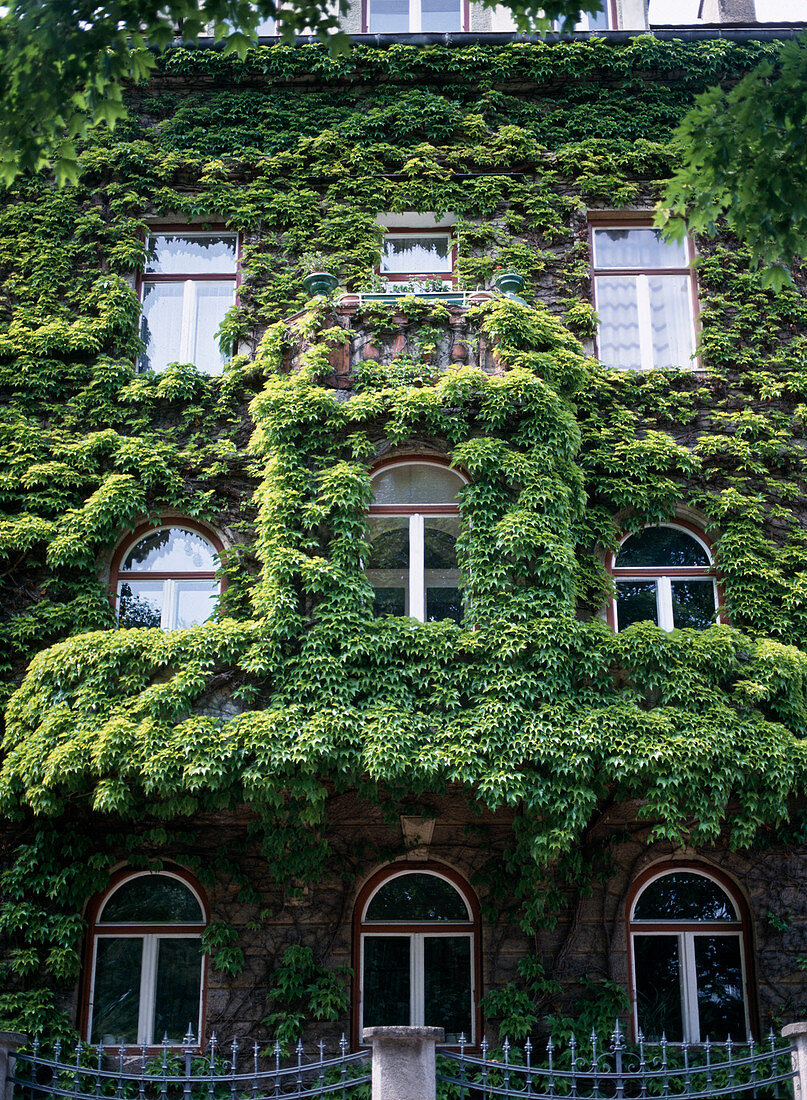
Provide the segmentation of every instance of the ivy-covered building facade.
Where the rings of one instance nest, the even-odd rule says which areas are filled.
[[[207,43],[168,49],[153,80],[130,91],[130,116],[81,150],[79,183],[59,189],[43,174],[9,187],[0,210],[0,554],[4,735],[0,791],[0,1017],[4,1026],[125,1047],[218,1035],[289,1040],[345,1033],[354,1045],[369,1024],[443,1025],[447,1043],[614,1027],[682,1043],[758,1034],[807,1012],[807,819],[804,815],[807,615],[805,444],[807,309],[801,270],[791,288],[765,290],[741,246],[726,236],[666,244],[652,225],[653,206],[672,163],[671,131],[698,92],[775,55],[788,30],[651,30],[621,5],[608,14],[615,29],[533,39],[451,23],[422,4],[365,10],[348,52],[266,38],[240,62]]]

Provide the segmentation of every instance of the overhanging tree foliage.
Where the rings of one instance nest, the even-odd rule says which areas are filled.
[[[778,288],[790,280],[789,266],[807,253],[807,35],[783,44],[779,58],[766,60],[729,90],[713,87],[701,95],[676,130],[676,147],[682,162],[667,185],[657,221],[681,240],[689,227],[690,232],[715,234],[719,226],[728,227],[749,248],[756,265],[766,265],[765,281]]]
[[[339,15],[348,11],[348,0],[327,3],[322,0],[295,0],[281,4],[274,0],[113,0],[100,4],[89,0],[13,0],[0,23],[0,177],[10,182],[18,173],[52,167],[59,182],[77,180],[77,144],[94,125],[113,126],[126,113],[122,89],[128,81],[141,82],[155,69],[156,55],[177,37],[188,44],[211,32],[225,52],[243,56],[256,39],[256,27],[262,18],[276,18],[279,33],[286,39],[304,32],[330,39],[334,51],[345,47],[346,38],[338,33]],[[572,26],[582,12],[600,12],[604,0],[504,0],[522,29],[545,29],[555,19]],[[486,6],[494,6],[499,0],[485,0]]]

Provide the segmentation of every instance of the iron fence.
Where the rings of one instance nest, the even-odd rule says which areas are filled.
[[[603,1046],[594,1031],[584,1044],[572,1037],[567,1045],[559,1047],[549,1038],[543,1059],[528,1039],[522,1049],[512,1047],[507,1040],[495,1051],[483,1039],[480,1056],[467,1053],[465,1038],[461,1037],[459,1051],[445,1051],[439,1054],[437,1076],[441,1095],[452,1100],[489,1100],[500,1097],[540,1100],[568,1097],[591,1100],[667,1097],[685,1097],[691,1100],[705,1100],[712,1097],[733,1097],[751,1100],[793,1096],[792,1081],[794,1074],[790,1043],[778,1043],[772,1031],[763,1044],[750,1039],[740,1045],[731,1041],[684,1046],[667,1042],[649,1043],[640,1035],[635,1043],[626,1043],[618,1021],[608,1043]]]
[[[153,1049],[94,1047],[79,1042],[68,1059],[63,1059],[61,1043],[55,1043],[51,1052],[42,1049],[35,1039],[29,1050],[17,1051],[8,1079],[15,1084],[15,1100],[47,1100],[58,1097],[87,1100],[109,1097],[118,1100],[277,1100],[331,1097],[335,1100],[364,1100],[369,1097],[369,1050],[349,1054],[347,1041],[343,1034],[337,1054],[327,1057],[325,1043],[318,1042],[315,1057],[306,1057],[302,1042],[298,1042],[293,1056],[286,1060],[278,1042],[268,1051],[255,1042],[242,1047],[236,1038],[226,1048],[217,1042],[215,1033],[203,1051],[189,1032],[179,1049],[164,1040],[155,1058]]]

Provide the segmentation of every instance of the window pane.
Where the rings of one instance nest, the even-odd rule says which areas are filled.
[[[421,0],[421,28],[423,32],[444,32],[461,31],[462,27],[461,20],[460,0]]]
[[[119,625],[124,628],[147,628],[160,627],[162,614],[164,582],[160,580],[150,581],[132,581],[119,582],[119,600],[118,605]]]
[[[368,28],[370,33],[406,33],[409,29],[409,9],[408,0],[370,0],[370,10]]]
[[[199,903],[187,886],[178,880],[164,875],[146,874],[127,880],[112,894],[104,906],[99,922],[110,923],[160,924],[177,923],[202,923],[204,919]]]
[[[714,581],[710,578],[700,579],[672,580],[671,584],[674,624],[678,628],[704,629],[714,623],[715,611],[715,590]]]
[[[649,620],[658,625],[658,616],[655,580],[642,580],[640,581],[620,581],[616,583],[617,597],[617,629],[621,630],[634,623]]]
[[[219,350],[217,333],[227,311],[234,303],[234,282],[229,280],[218,282],[206,281],[192,284],[195,294],[195,315],[189,335],[189,349],[188,360],[196,365],[200,372],[210,375],[220,374],[227,357]]]
[[[679,951],[679,938],[675,936],[638,936],[633,937],[638,1024],[646,1040],[659,1041],[664,1033],[670,1042],[683,1042],[681,985]]]
[[[236,236],[216,234],[155,234],[148,237],[149,258],[145,270],[148,274],[222,274],[236,271]]]
[[[448,618],[460,623],[462,616],[462,602],[460,592],[460,575],[457,561],[456,542],[459,532],[459,517],[426,517],[424,525],[424,554],[426,597],[426,621],[436,621]]]
[[[421,463],[412,463],[388,468],[373,478],[374,503],[379,505],[457,504],[459,491],[464,487],[464,481],[453,471],[443,466]]]
[[[364,938],[363,1007],[363,1027],[403,1025],[411,1025],[410,990],[410,938],[406,936],[369,936]]]
[[[136,543],[124,560],[121,571],[178,573],[185,572],[212,572],[218,567],[218,559],[210,543],[197,533],[178,527],[173,527],[150,533]]]
[[[113,938],[104,937],[97,940],[92,1016],[91,1042],[118,1046],[122,1043],[133,1044],[137,1042],[143,940],[139,937]]]
[[[387,615],[402,616],[406,615],[407,593],[405,588],[374,587],[373,612],[374,616],[379,617]]]
[[[472,1034],[471,996],[471,940],[469,936],[456,937],[452,936],[435,937],[427,936],[424,940],[424,1025],[445,1028],[445,1042],[457,1043],[462,1033],[469,1041]]]
[[[619,369],[642,369],[639,333],[639,319],[636,277],[630,276],[600,276],[596,278],[596,303],[599,320],[598,333],[598,351],[600,360],[607,366]]]
[[[733,903],[717,883],[703,875],[683,872],[676,872],[659,877],[652,881],[641,894],[635,905],[633,920],[733,921],[738,919]]]
[[[706,551],[694,538],[682,531],[671,527],[660,526],[645,528],[625,540],[619,551],[616,562],[617,568],[630,567],[708,567],[711,563]]]
[[[452,268],[452,254],[451,241],[448,235],[412,235],[397,234],[385,236],[383,244],[381,266],[381,271],[385,273],[435,273],[450,272]],[[436,4],[447,3],[451,0],[432,0]]]
[[[181,629],[204,623],[209,619],[215,608],[219,590],[218,582],[206,580],[199,581],[187,580],[176,581],[177,609],[175,628]]]
[[[184,284],[180,282],[172,283],[154,283],[144,282],[140,334],[146,346],[139,362],[139,369],[161,371],[170,363],[179,361],[181,356]]]
[[[407,873],[394,877],[378,891],[371,900],[366,912],[365,920],[382,922],[403,921],[414,923],[437,921],[466,922],[470,919],[465,902],[452,885],[442,878],[424,873]]]
[[[201,974],[201,954],[200,941],[195,938],[159,938],[158,947],[153,1042],[161,1042],[165,1034],[171,1042],[181,1042],[190,1027],[194,1035],[198,1037],[199,1025]]]
[[[689,261],[685,242],[666,243],[662,238],[660,230],[649,227],[594,229],[594,267],[599,268],[686,268]]]
[[[724,1041],[729,1036],[735,1040],[745,1041],[747,1030],[745,1017],[739,937],[695,935],[694,941],[697,982],[700,1040]]]
[[[653,365],[657,368],[681,367],[692,368],[693,340],[691,284],[689,277],[685,275],[651,276],[648,280],[650,300],[652,339],[653,343]]]
[[[369,581],[375,590],[374,611],[376,615],[391,614],[402,615],[408,612],[409,561],[409,517],[388,517],[370,516],[368,523],[368,536],[370,547],[366,573]]]
[[[609,9],[610,0],[602,0],[603,8],[600,12],[593,14],[587,13],[586,17],[587,27],[584,29],[593,30],[606,30],[610,28],[610,20]]]

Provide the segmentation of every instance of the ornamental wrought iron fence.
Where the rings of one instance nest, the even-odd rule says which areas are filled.
[[[480,1055],[469,1054],[462,1036],[459,1051],[442,1051],[438,1057],[437,1077],[439,1095],[450,1100],[490,1100],[501,1097],[537,1100],[571,1097],[581,1100],[648,1100],[653,1097],[685,1097],[691,1100],[706,1100],[713,1097],[733,1097],[751,1100],[793,1096],[792,1080],[795,1074],[790,1043],[778,1041],[772,1032],[762,1044],[750,1038],[744,1043],[725,1042],[688,1045],[648,1042],[640,1035],[635,1043],[626,1043],[618,1021],[607,1044],[602,1045],[594,1031],[584,1044],[572,1037],[563,1048],[549,1039],[543,1057],[528,1039],[522,1048],[512,1047],[507,1040],[493,1051],[483,1039]]]
[[[109,1097],[118,1100],[269,1100],[331,1097],[336,1100],[369,1100],[370,1052],[365,1050],[349,1054],[347,1041],[343,1034],[337,1055],[327,1055],[325,1042],[319,1041],[314,1057],[306,1055],[301,1041],[290,1058],[285,1058],[278,1042],[268,1050],[255,1042],[243,1045],[236,1039],[224,1047],[214,1035],[202,1052],[191,1033],[187,1034],[180,1049],[164,1040],[155,1058],[154,1048],[94,1047],[79,1042],[68,1057],[64,1057],[60,1042],[54,1044],[52,1051],[43,1050],[35,1039],[29,1050],[19,1050],[12,1058],[7,1082],[14,1085],[13,1100],[47,1100],[58,1097],[87,1100]]]

